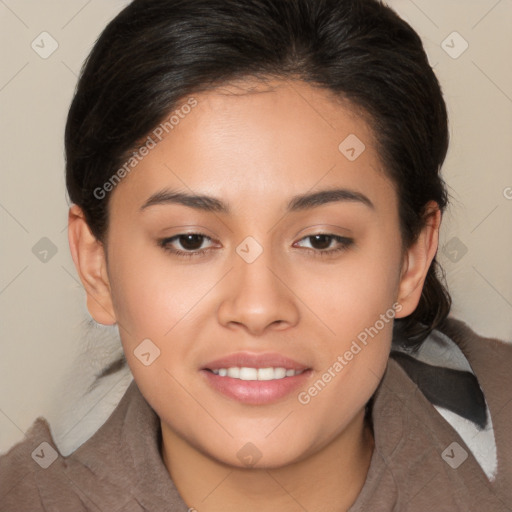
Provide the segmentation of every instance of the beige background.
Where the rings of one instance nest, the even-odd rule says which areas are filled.
[[[0,0],[0,78],[1,138],[0,229],[1,237],[0,294],[1,334],[0,383],[0,453],[22,438],[37,416],[47,417],[58,445],[65,454],[89,437],[103,422],[122,395],[132,376],[127,372],[110,376],[91,394],[81,397],[97,371],[121,352],[115,329],[95,326],[89,320],[83,292],[69,254],[66,229],[68,203],[64,183],[63,128],[81,64],[106,23],[128,2],[119,0]],[[482,334],[512,341],[512,30],[512,0],[395,0],[389,3],[420,33],[444,91],[450,114],[451,148],[443,171],[452,196],[452,205],[443,222],[440,259],[445,268],[454,301],[453,313]],[[45,59],[31,47],[33,41],[38,52],[50,51],[52,40],[41,32],[48,32],[59,47]]]

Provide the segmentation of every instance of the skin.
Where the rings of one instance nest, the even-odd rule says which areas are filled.
[[[433,213],[415,243],[407,249],[401,246],[396,189],[382,168],[370,128],[349,104],[337,100],[328,92],[300,82],[272,81],[265,84],[247,81],[196,95],[198,105],[127,175],[111,194],[108,235],[105,246],[93,237],[78,206],[71,206],[69,216],[69,239],[72,256],[87,293],[88,310],[99,324],[118,324],[126,358],[139,389],[161,419],[163,461],[187,505],[201,511],[250,511],[347,510],[357,497],[365,481],[374,446],[372,434],[364,419],[364,408],[384,373],[390,350],[393,322],[389,322],[308,404],[300,404],[295,392],[273,404],[246,405],[219,394],[206,383],[199,371],[206,362],[238,351],[277,352],[312,367],[306,390],[349,348],[358,335],[398,302],[397,317],[408,316],[418,304],[426,274],[437,249],[441,213],[430,203]],[[157,204],[140,210],[149,197],[164,188],[216,197],[229,205],[230,213],[206,212],[178,204]],[[358,201],[335,201],[302,211],[285,213],[290,197],[330,188],[346,188],[363,194],[373,202],[373,209]],[[206,234],[189,252],[210,249],[200,257],[180,258],[158,245],[158,240],[184,233]],[[147,337],[160,349],[160,357],[147,367],[133,354],[136,347]],[[337,147],[350,134],[355,134],[367,147],[355,161],[349,161]],[[253,263],[247,263],[235,250],[248,235],[256,239],[263,251]],[[353,244],[330,256],[318,253],[341,246],[333,237],[324,242],[306,237],[321,233],[353,238]],[[252,468],[239,459],[236,453],[250,441],[262,456]],[[188,248],[175,239],[170,247],[183,251]]]

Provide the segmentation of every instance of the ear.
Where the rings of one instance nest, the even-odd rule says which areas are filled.
[[[106,258],[103,244],[93,235],[85,219],[83,212],[79,206],[73,205],[69,208],[68,223],[68,237],[71,254],[76,268],[87,295],[87,309],[96,322],[106,325],[112,325],[116,323],[116,318],[114,312],[111,295],[110,285],[107,272]]]
[[[405,317],[413,313],[417,306],[421,297],[424,283],[431,263],[435,256],[438,247],[439,237],[439,230],[441,222],[441,213],[436,202],[432,201],[427,204],[426,211],[426,223],[415,242],[407,250],[404,255],[397,300],[402,306],[400,312],[396,314],[397,318]]]

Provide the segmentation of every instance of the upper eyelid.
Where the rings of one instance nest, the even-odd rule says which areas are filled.
[[[198,232],[183,232],[178,234],[167,237],[160,239],[163,241],[167,241],[178,238],[182,236],[193,235],[197,235],[210,240],[215,240],[214,238],[206,234]],[[323,231],[301,236],[299,239],[300,240],[314,236],[320,236],[320,235],[336,237],[347,239],[351,238],[349,237],[326,231]]]

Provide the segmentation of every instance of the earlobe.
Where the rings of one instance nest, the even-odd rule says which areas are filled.
[[[438,247],[439,235],[439,229],[441,221],[441,213],[436,202],[430,202],[427,206],[427,219],[426,223],[415,242],[405,252],[403,261],[397,301],[403,306],[399,313],[395,316],[399,318],[405,317],[414,312],[420,300],[425,280],[432,261],[434,258]]]
[[[85,219],[83,212],[79,206],[73,205],[69,208],[68,221],[68,237],[71,254],[76,268],[87,295],[87,307],[94,320],[105,325],[111,325],[116,323],[115,315],[112,302],[110,286],[108,277],[104,246],[92,233]]]

